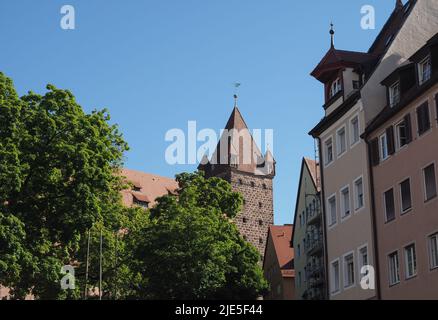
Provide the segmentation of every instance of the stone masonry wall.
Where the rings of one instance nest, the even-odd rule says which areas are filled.
[[[230,180],[233,190],[242,194],[244,198],[243,210],[235,219],[236,224],[244,238],[255,246],[260,253],[262,261],[264,255],[269,226],[274,225],[273,194],[273,188],[272,179],[262,176],[256,176],[232,171]]]

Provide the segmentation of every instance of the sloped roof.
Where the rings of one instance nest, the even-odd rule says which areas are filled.
[[[271,237],[274,247],[279,266],[282,271],[283,276],[292,276],[295,274],[292,272],[294,269],[293,261],[294,257],[294,249],[290,247],[290,242],[293,230],[293,225],[286,225],[284,226],[269,226],[269,236]]]
[[[122,191],[123,203],[125,206],[130,207],[134,205],[134,197],[138,200],[146,202],[153,206],[156,202],[156,199],[169,193],[174,194],[178,188],[178,183],[173,179],[129,169],[124,168],[119,175],[126,178],[128,182],[132,183],[135,187],[140,189],[141,191],[127,190]]]
[[[320,179],[321,175],[320,172],[320,168],[319,163],[314,160],[308,158],[304,158],[304,162],[305,162],[313,181],[314,185],[315,185],[318,192],[320,191]]]
[[[212,164],[230,165],[240,171],[250,173],[254,173],[258,170],[256,165],[261,164],[265,161],[275,163],[275,161],[270,151],[267,151],[266,156],[263,155],[255,141],[238,107],[235,106],[225,126],[224,131],[211,158],[205,166],[200,164],[200,169],[205,169],[206,165],[207,165]],[[226,150],[226,154],[221,154],[221,146],[227,146]]]

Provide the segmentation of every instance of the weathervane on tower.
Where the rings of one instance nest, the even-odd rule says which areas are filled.
[[[235,89],[234,96],[234,98],[235,102],[234,107],[237,107],[238,96],[237,92],[238,94],[238,89],[241,85],[242,84],[237,82],[233,84]]]
[[[331,29],[330,27],[330,32],[329,32],[331,36],[331,47],[334,48],[334,34],[335,36],[334,25],[332,21],[330,24]]]

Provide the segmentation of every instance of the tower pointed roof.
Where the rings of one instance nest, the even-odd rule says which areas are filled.
[[[213,154],[211,159],[206,164],[200,165],[199,169],[207,171],[214,171],[219,167],[221,171],[226,168],[233,168],[239,171],[255,174],[259,171],[258,168],[265,166],[266,159],[257,145],[236,103],[222,133],[221,137]],[[268,157],[274,162],[271,152]]]

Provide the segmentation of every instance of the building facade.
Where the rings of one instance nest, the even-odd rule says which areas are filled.
[[[361,137],[368,125],[384,108],[387,102],[386,87],[381,84],[389,74],[401,66],[438,31],[438,2],[431,0],[408,1],[404,4],[397,0],[393,12],[370,48],[367,52],[354,52],[335,49],[333,41],[333,30],[331,48],[312,73],[314,77],[324,84],[325,100],[323,120],[309,133],[318,140],[320,149],[325,238],[328,291],[329,299],[371,299],[380,298],[379,286],[381,273],[379,258],[376,247],[376,222],[374,218],[374,187],[370,178],[368,146]],[[363,267],[368,265],[376,268],[374,284],[362,287]]]
[[[382,83],[387,93],[387,103],[383,110],[368,126],[366,134],[370,155],[376,226],[376,239],[380,279],[380,290],[382,299],[438,299],[438,201],[437,193],[438,167],[438,34],[431,39],[404,64],[391,73]]]
[[[266,300],[295,300],[295,284],[294,279],[295,275],[294,266],[294,249],[290,247],[290,241],[294,226],[290,225],[286,225],[284,226],[270,226],[269,229],[263,265],[264,275],[270,286],[270,292],[263,298]]]
[[[231,183],[233,190],[242,194],[244,203],[242,212],[235,218],[235,222],[243,237],[257,248],[260,254],[260,261],[263,261],[269,227],[274,224],[273,191],[273,180],[275,176],[275,161],[268,150],[264,156],[253,139],[251,134],[237,106],[235,106],[229,119],[216,149],[211,158],[200,165],[198,169],[205,172],[206,177],[220,177]]]
[[[295,254],[294,258],[295,278],[295,295],[297,300],[322,300],[326,298],[325,293],[325,285],[326,281],[325,276],[324,247],[322,222],[322,211],[320,193],[320,174],[319,165],[316,161],[304,158],[301,167],[300,180],[297,195],[294,222],[294,229],[291,243],[294,249]]]

